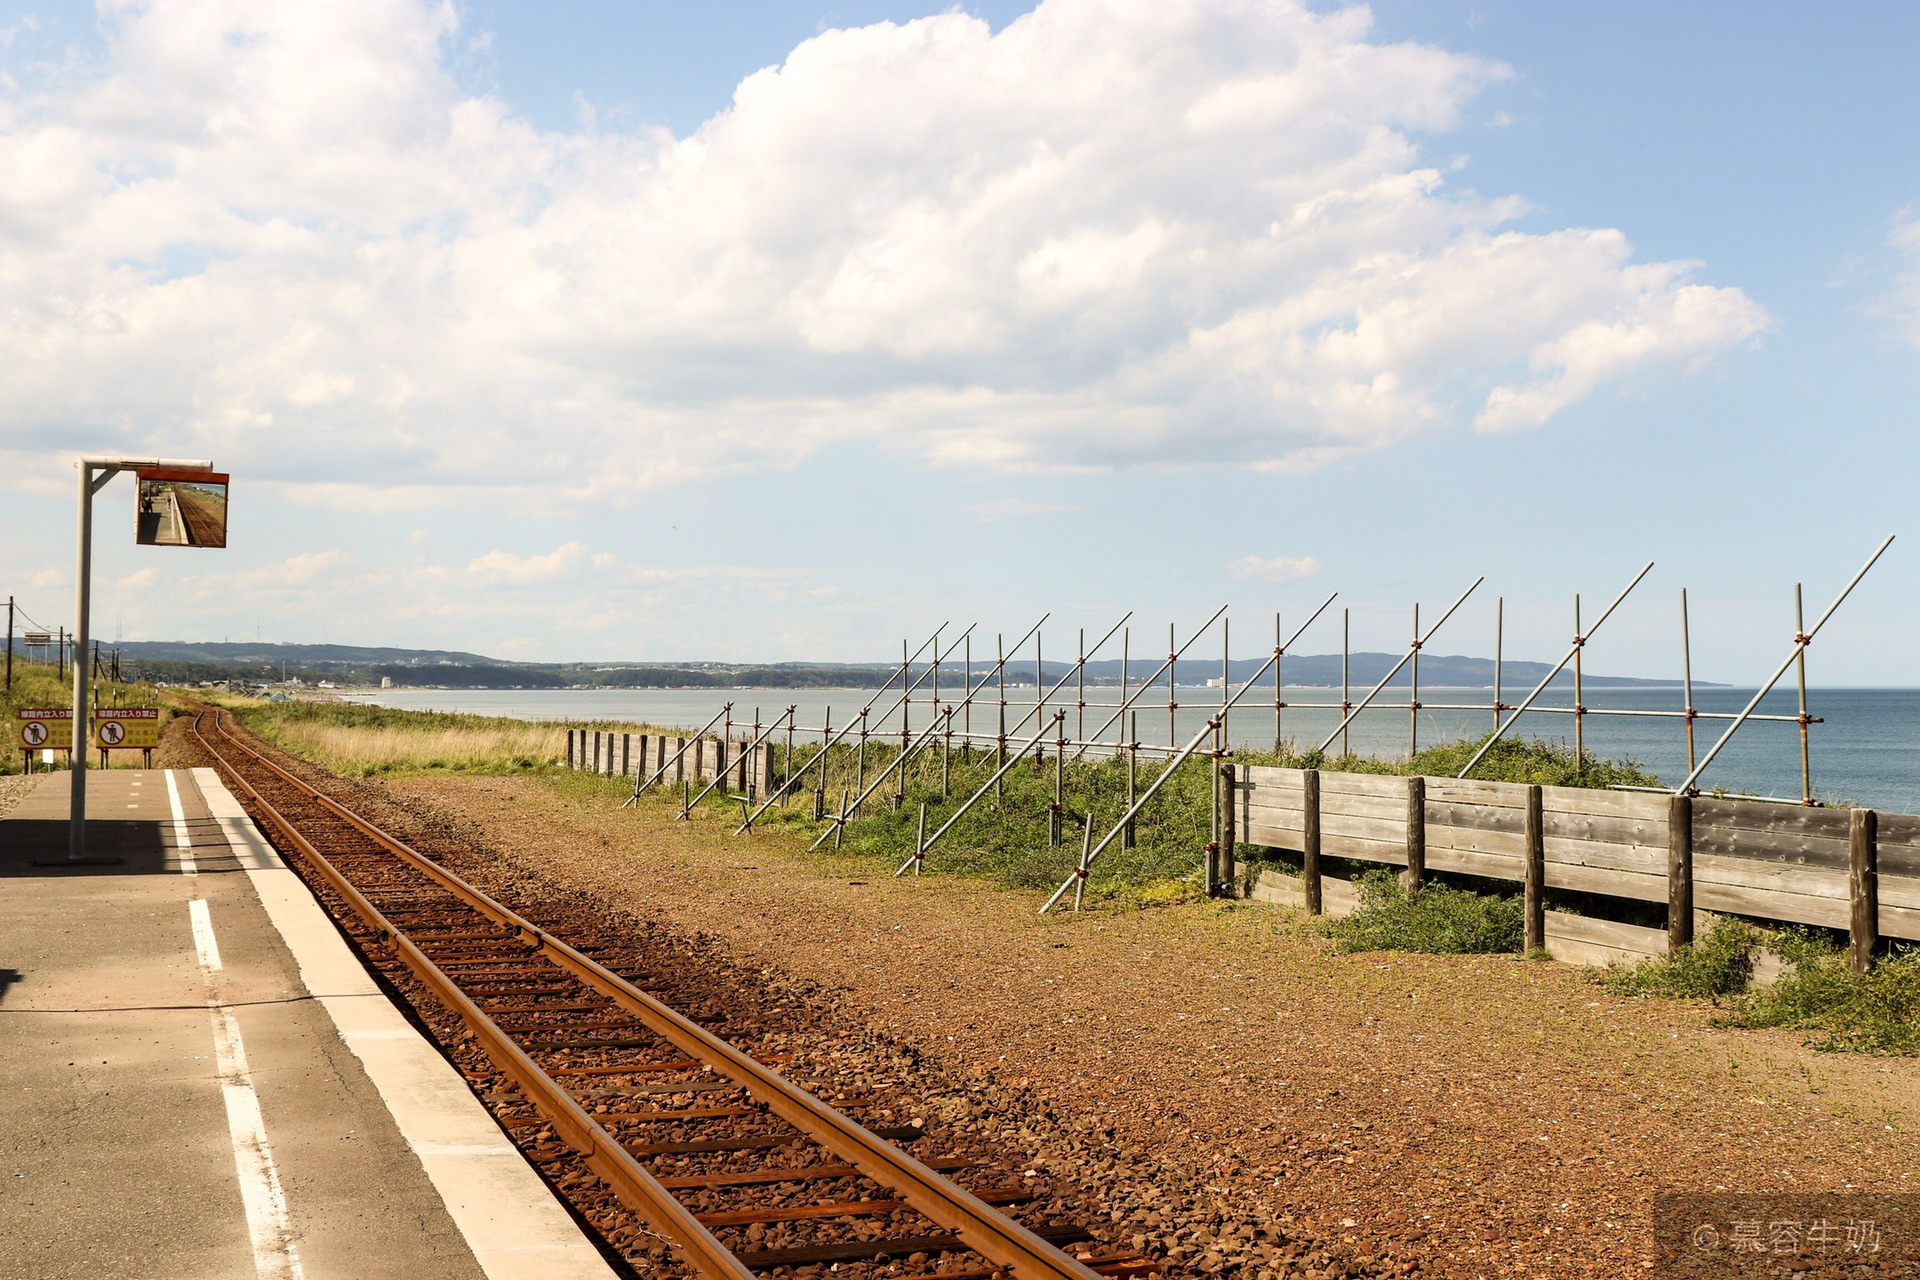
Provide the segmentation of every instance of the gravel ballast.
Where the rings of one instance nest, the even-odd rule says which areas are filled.
[[[417,830],[490,851],[502,885],[523,874],[588,894],[665,931],[844,1023],[883,1073],[915,1072],[930,1106],[982,1125],[1039,1171],[1081,1188],[1121,1243],[1144,1249],[1177,1270],[1250,1277],[1407,1275],[1615,1277],[1640,1271],[1651,1250],[1651,1199],[1658,1191],[1912,1191],[1918,1070],[1912,1060],[1837,1057],[1806,1050],[1795,1033],[1715,1030],[1705,1005],[1613,997],[1562,965],[1507,958],[1335,953],[1284,908],[1209,903],[1036,918],[1037,896],[939,876],[897,880],[867,862],[805,853],[791,834],[729,835],[733,824],[711,811],[675,822],[676,808],[649,802],[620,811],[616,792],[574,779],[415,778],[363,786],[402,805]]]

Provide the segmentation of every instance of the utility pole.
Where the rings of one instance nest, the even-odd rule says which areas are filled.
[[[63,626],[57,630],[56,657],[57,675],[60,680],[64,682],[66,671],[65,661],[66,657],[67,638]]]
[[[8,602],[8,616],[6,642],[6,668],[5,685],[6,689],[10,694],[13,684],[13,637],[15,604],[14,597],[10,595]]]

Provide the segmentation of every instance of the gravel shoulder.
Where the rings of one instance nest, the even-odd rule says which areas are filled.
[[[45,775],[0,775],[0,815],[4,815],[19,803],[30,792],[45,780]]]
[[[804,853],[795,838],[775,831],[737,839],[714,812],[680,823],[664,804],[618,810],[616,797],[537,779],[413,778],[382,784],[395,800],[481,838],[502,856],[653,923],[711,943],[735,965],[831,989],[846,1017],[957,1077],[988,1075],[1020,1105],[1113,1131],[1116,1142],[1161,1167],[1192,1206],[1131,1207],[1117,1229],[1174,1227],[1172,1262],[1238,1270],[1237,1227],[1268,1218],[1332,1243],[1350,1259],[1336,1274],[1620,1276],[1649,1256],[1651,1198],[1660,1191],[1910,1191],[1920,1159],[1920,1063],[1815,1054],[1794,1033],[1715,1030],[1707,1006],[1612,997],[1568,967],[1503,957],[1337,956],[1286,908],[1215,903],[1037,918],[1035,896],[940,876],[895,880],[868,862]]]

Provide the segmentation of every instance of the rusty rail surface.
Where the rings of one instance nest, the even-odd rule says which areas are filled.
[[[219,711],[195,715],[194,732],[202,747],[253,804],[283,845],[297,852],[444,1005],[465,1023],[493,1062],[624,1204],[683,1252],[686,1261],[705,1276],[741,1279],[755,1275],[701,1220],[731,1215],[695,1215],[480,1005],[243,775],[234,755],[251,771],[293,788],[400,863],[423,876],[522,945],[526,962],[543,961],[594,991],[700,1066],[730,1081],[772,1114],[948,1233],[952,1243],[933,1237],[870,1240],[873,1256],[966,1249],[1019,1280],[1092,1280],[1159,1270],[1135,1253],[1080,1261],[875,1133],[541,928],[285,769],[227,731]],[[767,1256],[758,1269],[791,1264]]]

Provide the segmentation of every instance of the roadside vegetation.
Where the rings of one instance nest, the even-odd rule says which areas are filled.
[[[1101,842],[1128,807],[1127,762],[1109,755],[1068,758],[1059,780],[1062,812],[1059,844],[1049,845],[1049,826],[1056,785],[1056,763],[1050,751],[1042,764],[1022,760],[927,852],[926,868],[985,877],[1009,886],[1052,889],[1074,872],[1091,823],[1093,844]],[[1200,862],[1213,830],[1212,760],[1198,756],[1183,764],[1136,818],[1131,848],[1116,838],[1092,865],[1086,891],[1093,896],[1142,903],[1176,900],[1201,891]],[[844,849],[896,868],[912,857],[924,803],[927,835],[932,836],[998,767],[993,752],[954,753],[944,764],[937,746],[908,761],[904,785],[896,774],[880,787],[840,834]],[[1605,761],[1557,742],[1502,739],[1474,771],[1477,778],[1572,786],[1657,785],[1659,779],[1636,763]],[[807,769],[805,804],[798,799],[763,818],[816,837],[832,824],[812,820],[812,791],[821,790],[827,815],[839,811],[843,789],[857,795],[858,781],[873,782],[899,758],[899,748],[870,743],[863,773],[854,747],[835,747],[826,761],[824,784],[814,749],[795,747],[793,766]],[[1445,937],[1447,950],[1461,950],[1462,929],[1480,939],[1473,948],[1486,950],[1498,927],[1466,929],[1472,911],[1519,914],[1507,900],[1435,884],[1408,901],[1380,907],[1422,922],[1402,937],[1401,949],[1426,949],[1426,943]],[[1295,751],[1236,751],[1234,763],[1399,775],[1457,773],[1483,740],[1438,745],[1408,758],[1386,760]],[[1278,856],[1243,843],[1237,853],[1250,878]],[[1144,794],[1166,766],[1143,757],[1138,763],[1132,795]],[[1452,929],[1426,927],[1447,912],[1458,918]],[[1490,905],[1467,908],[1462,900]]]
[[[1396,872],[1376,869],[1363,875],[1356,883],[1359,901],[1355,910],[1344,918],[1323,917],[1319,926],[1345,952],[1392,950],[1441,954],[1514,953],[1524,946],[1524,911],[1519,897],[1480,894],[1431,882],[1414,889],[1405,888]]]
[[[0,689],[0,732],[5,734],[0,747],[0,775],[17,775],[24,771],[25,756],[19,746],[18,711],[25,708],[69,707],[72,702],[71,674],[63,678],[54,664],[24,662],[16,650],[11,691]],[[100,680],[94,684],[98,707],[135,706],[161,708],[161,727],[163,731],[172,713],[160,690],[149,684]],[[123,751],[110,753],[111,767],[137,767],[142,761],[138,752]],[[88,762],[97,768],[99,756],[96,752]],[[36,759],[35,769],[42,767]]]
[[[1881,958],[1864,975],[1852,973],[1844,947],[1832,934],[1802,927],[1768,933],[1738,918],[1720,917],[1695,942],[1672,955],[1633,966],[1616,965],[1595,974],[1595,979],[1619,995],[1706,999],[1723,1008],[1716,1024],[1729,1027],[1778,1027],[1811,1032],[1807,1044],[1820,1050],[1908,1056],[1920,1053],[1920,950],[1900,948]],[[1762,953],[1771,953],[1787,966],[1773,982],[1755,985],[1752,979]]]
[[[340,701],[292,700],[273,702],[222,697],[218,701],[238,714],[253,731],[271,743],[340,774],[359,777],[446,772],[476,774],[517,774],[564,768],[565,726],[459,713],[404,711]]]

